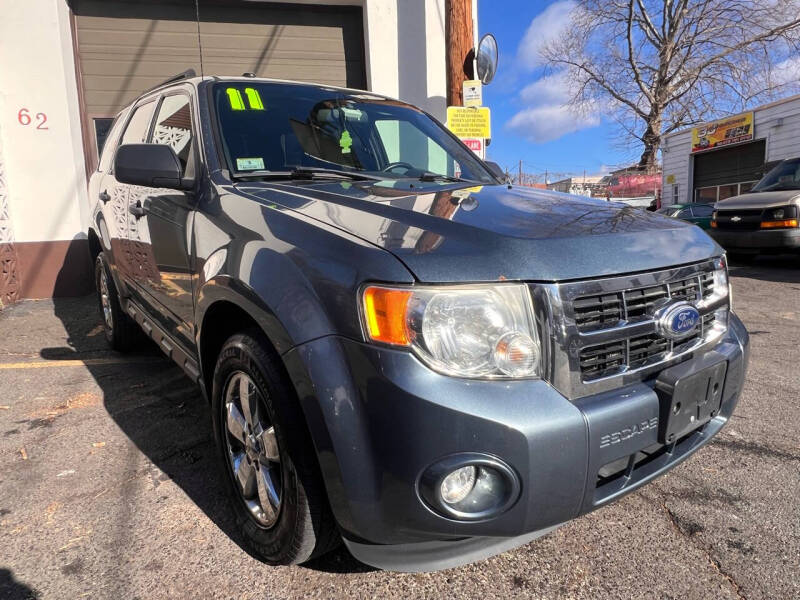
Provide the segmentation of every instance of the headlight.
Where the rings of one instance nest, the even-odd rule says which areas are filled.
[[[728,306],[732,310],[732,293],[728,270],[727,259],[725,255],[714,260],[714,292],[711,298],[706,301],[711,303],[721,297],[728,296]]]
[[[762,217],[761,228],[766,229],[795,228],[798,227],[798,209],[794,204],[789,206],[765,210]]]
[[[540,372],[540,347],[534,323],[531,298],[527,286],[518,284],[440,287],[404,287],[370,286],[363,289],[362,306],[365,333],[369,340],[409,348],[424,362],[437,371],[454,376],[476,378],[514,378],[537,377]]]

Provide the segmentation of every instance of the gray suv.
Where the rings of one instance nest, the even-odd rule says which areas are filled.
[[[704,446],[728,421],[741,393],[747,363],[749,336],[731,308],[727,267],[722,249],[700,229],[677,220],[612,203],[508,185],[433,118],[413,106],[371,92],[251,78],[193,77],[188,73],[147,92],[117,116],[88,188],[94,205],[88,229],[106,338],[120,352],[147,335],[196,382],[212,409],[214,431],[235,517],[250,547],[269,564],[303,563],[343,542],[357,559],[377,567],[409,571],[438,569],[474,561],[526,543],[655,479]]]

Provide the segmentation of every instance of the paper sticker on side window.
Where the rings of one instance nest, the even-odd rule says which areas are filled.
[[[236,160],[237,170],[243,171],[244,170],[261,170],[265,168],[263,158],[237,158]]]

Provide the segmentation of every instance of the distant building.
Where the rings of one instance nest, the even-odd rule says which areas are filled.
[[[567,178],[547,184],[547,189],[575,195],[586,196],[603,196],[605,188],[604,182],[606,175],[592,175],[590,176],[580,176]]]

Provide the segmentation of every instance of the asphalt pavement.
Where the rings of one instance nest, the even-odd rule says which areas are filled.
[[[107,351],[94,298],[22,302],[0,311],[0,599],[44,598],[482,598],[800,598],[800,341],[800,259],[763,259],[750,266],[732,267],[734,306],[751,333],[752,355],[745,391],[732,421],[710,445],[662,478],[618,502],[572,522],[532,544],[476,564],[436,573],[402,574],[377,571],[358,563],[343,549],[303,566],[269,567],[247,554],[233,525],[211,434],[209,409],[181,371],[151,347],[127,356]]]

